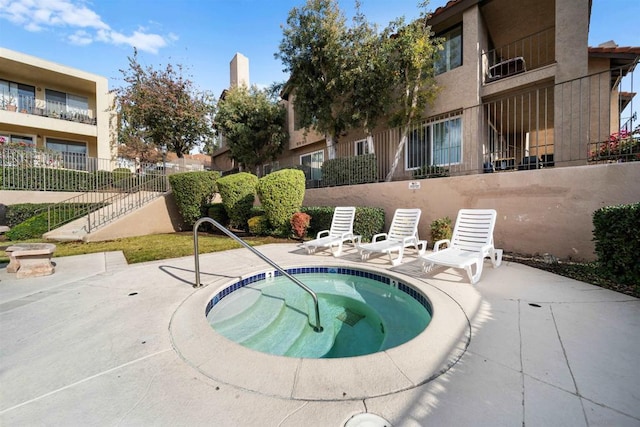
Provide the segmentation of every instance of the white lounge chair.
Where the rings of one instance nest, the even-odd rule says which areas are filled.
[[[308,254],[312,254],[317,250],[321,248],[328,248],[332,253],[336,258],[342,254],[343,244],[346,241],[351,241],[356,247],[360,242],[361,236],[353,234],[353,227],[356,207],[336,207],[332,219],[330,230],[323,230],[319,232],[314,240],[305,242],[301,245],[307,249]]]
[[[367,260],[372,253],[387,253],[393,266],[399,265],[402,261],[405,248],[411,246],[415,247],[419,254],[423,254],[426,249],[427,242],[419,240],[417,228],[421,214],[421,209],[397,209],[394,214],[388,233],[382,233],[374,235],[371,243],[361,244],[359,249],[362,260]],[[398,252],[397,258],[393,259],[392,252]],[[384,240],[379,239],[384,238]]]
[[[440,240],[434,244],[434,252],[421,256],[424,272],[428,271],[436,264],[456,268],[465,269],[471,283],[474,284],[478,282],[482,273],[484,258],[489,257],[494,268],[500,267],[503,250],[494,248],[493,233],[497,215],[496,211],[492,209],[461,209],[458,214],[451,239]],[[448,244],[445,249],[439,249],[444,243]],[[475,264],[475,274],[472,268]]]

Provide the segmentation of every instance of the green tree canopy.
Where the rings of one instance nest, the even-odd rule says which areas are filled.
[[[434,62],[442,48],[441,40],[432,38],[431,28],[427,23],[427,16],[426,7],[428,2],[424,1],[420,4],[423,9],[420,18],[407,24],[401,18],[391,23],[383,32],[381,39],[383,52],[393,70],[388,74],[392,77],[390,91],[394,112],[391,117],[390,126],[401,126],[401,136],[390,171],[387,175],[386,181],[390,181],[398,165],[411,125],[422,118],[428,103],[434,100],[438,92],[435,76]]]
[[[211,93],[195,91],[191,81],[182,76],[182,66],[167,65],[164,70],[156,70],[150,66],[146,68],[139,64],[135,50],[133,57],[129,57],[129,68],[121,71],[126,85],[115,90],[119,124],[118,141],[129,148],[125,153],[140,153],[140,158],[150,144],[158,148],[165,144],[167,149],[176,153],[178,157],[182,157],[198,144],[207,145],[213,138],[213,116],[215,101]]]
[[[351,109],[349,95],[351,88],[352,73],[348,72],[348,64],[347,57],[349,53],[345,18],[338,6],[336,0],[308,0],[302,8],[293,8],[289,13],[286,27],[283,27],[283,39],[275,56],[281,59],[290,77],[288,84],[293,90],[293,102],[297,120],[303,128],[312,128],[325,135],[330,159],[335,157],[334,145],[337,141],[337,137],[350,127],[351,123],[350,113]]]
[[[219,102],[215,120],[216,126],[226,139],[231,157],[249,170],[254,171],[257,166],[276,159],[283,150],[288,140],[288,134],[286,130],[286,109],[272,96],[273,92],[269,90],[260,90],[254,86],[249,89],[245,85],[232,88],[226,92],[224,99]]]
[[[432,38],[425,11],[419,19],[406,25],[402,17],[392,22],[381,32],[361,14],[359,0],[355,2],[356,12],[352,24],[349,28],[335,0],[307,0],[305,6],[290,11],[277,58],[281,59],[291,77],[287,85],[292,94],[296,117],[302,127],[312,128],[325,135],[330,159],[335,157],[335,145],[340,134],[360,126],[368,136],[369,146],[373,148],[371,133],[381,119],[389,118],[389,125],[403,127],[402,137],[396,151],[392,175],[403,149],[410,124],[421,118],[428,100],[433,100],[437,92],[434,76],[434,58],[441,47],[438,41]],[[425,10],[428,2],[424,1],[419,6]]]

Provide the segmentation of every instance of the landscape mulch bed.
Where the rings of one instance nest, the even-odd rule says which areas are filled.
[[[529,256],[510,253],[506,253],[502,256],[504,261],[516,262],[522,264],[591,284],[635,297],[640,297],[640,285],[624,285],[603,277],[598,272],[598,266],[594,263],[582,263],[545,258],[540,256]]]

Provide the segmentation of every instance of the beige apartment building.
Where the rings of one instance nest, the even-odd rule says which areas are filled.
[[[4,142],[48,149],[62,154],[66,167],[74,169],[85,169],[89,167],[85,160],[89,158],[112,159],[114,154],[114,127],[110,126],[112,118],[111,112],[112,98],[109,91],[107,78],[7,49],[0,48],[0,136]]]
[[[428,21],[435,34],[444,39],[444,50],[436,65],[436,80],[441,89],[434,104],[425,109],[422,121],[411,129],[398,167],[393,175],[393,180],[412,179],[424,167],[440,167],[449,175],[463,175],[490,172],[501,172],[587,164],[591,159],[590,149],[624,126],[634,130],[637,123],[625,121],[621,114],[635,94],[619,90],[620,81],[634,69],[640,57],[640,47],[622,48],[610,42],[597,47],[587,47],[591,7],[590,0],[452,0],[435,11]],[[292,101],[288,99],[289,145],[278,161],[265,165],[261,174],[280,167],[302,166],[309,181],[318,182],[322,179],[321,165],[331,156],[323,136],[297,128]],[[356,130],[340,137],[340,142],[334,148],[336,157],[350,157],[375,153],[378,181],[384,180],[389,171],[400,136],[399,130],[380,126],[368,142],[363,133]]]

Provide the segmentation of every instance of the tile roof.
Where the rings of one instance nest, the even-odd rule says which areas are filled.
[[[460,0],[451,0],[446,3],[446,5],[438,7],[432,14],[431,17],[436,16],[443,12],[451,7],[453,7],[455,4],[460,2]]]
[[[610,55],[640,55],[640,46],[627,46],[623,47],[619,46],[611,47],[603,47],[600,46],[596,47],[588,47],[589,54],[601,54],[609,56]]]

